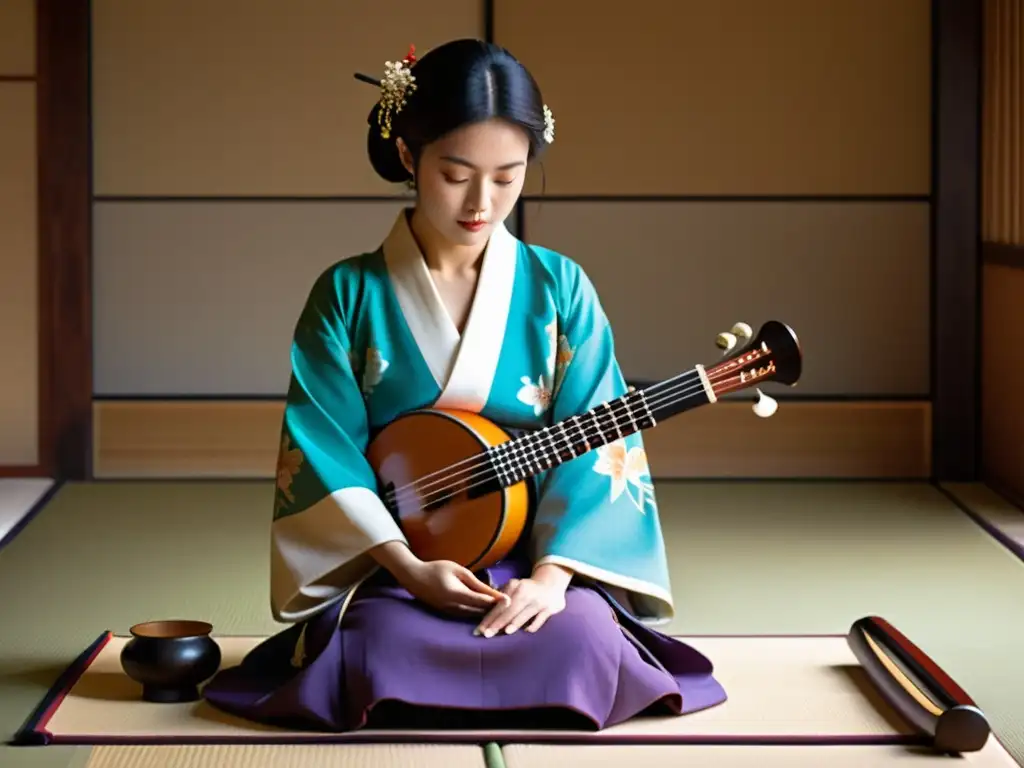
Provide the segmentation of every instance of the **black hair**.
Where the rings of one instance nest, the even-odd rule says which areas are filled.
[[[414,168],[418,166],[420,155],[425,146],[466,125],[494,118],[503,119],[522,128],[530,139],[529,159],[536,157],[545,146],[544,103],[540,89],[529,71],[507,50],[494,44],[474,39],[459,39],[431,50],[412,64],[411,71],[415,78],[415,90],[408,95],[406,104],[396,115],[392,109],[390,138],[383,138],[378,120],[379,103],[370,111],[367,145],[369,160],[376,173],[388,182],[410,182],[413,177],[402,163],[396,140],[401,137],[412,154]]]

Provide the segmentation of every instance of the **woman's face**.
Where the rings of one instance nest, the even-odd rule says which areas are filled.
[[[415,178],[418,196],[417,211],[443,239],[456,246],[483,246],[488,240],[495,226],[504,221],[512,212],[524,186],[529,150],[529,141],[525,132],[516,126],[497,119],[466,126],[427,146],[423,151]],[[401,141],[399,146],[405,166],[412,172],[412,156]]]

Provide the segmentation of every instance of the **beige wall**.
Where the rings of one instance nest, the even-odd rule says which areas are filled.
[[[280,396],[288,379],[287,336],[312,277],[336,257],[376,246],[398,202],[237,200],[244,197],[368,196],[396,193],[374,177],[365,158],[365,119],[376,93],[351,77],[354,70],[375,72],[413,43],[422,51],[455,36],[483,36],[482,2],[255,0],[248,2],[95,0],[93,4],[95,216],[95,383],[97,396]],[[650,0],[633,16],[612,2],[496,0],[495,35],[534,71],[556,116],[559,137],[544,165],[547,195],[925,196],[929,191],[929,4],[927,0],[736,0]],[[552,198],[526,205],[526,238],[562,249],[590,271],[613,319],[626,375],[645,380],[715,358],[714,336],[740,319],[755,325],[775,316],[794,325],[804,344],[807,368],[798,392],[835,399],[825,403],[786,403],[769,426],[742,410],[715,410],[652,434],[652,459],[664,475],[926,475],[929,470],[928,204],[912,200],[595,202]],[[269,474],[276,405],[98,403],[96,469],[99,474]],[[210,455],[185,466],[180,457],[210,439]],[[269,443],[254,456],[252,428]],[[894,395],[919,398],[911,404],[884,401]],[[539,168],[530,191],[540,191]]]
[[[0,469],[29,472],[39,461],[38,330],[36,156],[36,134],[35,33],[33,0],[3,0],[0,4],[0,277],[0,443]]]
[[[1024,159],[1024,58],[1024,0],[986,0],[983,126],[982,235],[986,244],[1011,253],[1004,263],[983,264],[982,307],[982,410],[983,460],[985,476],[1020,499],[1024,499],[1024,374],[1019,353],[1024,347]]]

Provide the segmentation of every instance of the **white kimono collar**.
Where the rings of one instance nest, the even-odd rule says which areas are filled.
[[[479,412],[487,402],[501,352],[512,296],[519,242],[501,222],[495,227],[484,253],[477,288],[462,337],[445,307],[409,225],[404,209],[399,214],[382,247],[387,270],[405,320],[441,392],[435,406]]]

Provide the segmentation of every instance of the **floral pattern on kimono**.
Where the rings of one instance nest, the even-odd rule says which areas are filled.
[[[390,366],[390,362],[383,357],[379,349],[369,346],[366,353],[365,366],[362,379],[362,390],[365,395],[370,395],[376,386],[381,382],[384,373]]]
[[[614,502],[625,492],[641,514],[646,514],[648,505],[655,507],[655,496],[645,449],[638,444],[628,448],[623,440],[617,440],[597,449],[597,458],[593,466],[594,472],[610,477],[610,501]],[[635,495],[630,489],[631,485],[635,490]]]
[[[574,350],[570,345],[566,336],[558,333],[558,321],[556,316],[545,328],[549,345],[549,351],[546,362],[546,370],[534,380],[529,376],[524,375],[520,379],[522,386],[517,395],[518,399],[525,404],[533,407],[535,416],[539,416],[549,410],[553,399],[557,395],[566,370],[573,357]]]
[[[361,356],[356,349],[350,350],[349,359],[353,372],[360,381],[360,390],[365,397],[372,394],[375,387],[381,382],[384,373],[390,366],[390,362],[383,357],[379,349],[371,345],[366,348],[365,356]]]
[[[295,498],[292,489],[295,476],[299,473],[304,460],[304,455],[300,448],[291,446],[291,438],[286,432],[282,437],[277,461],[276,474],[275,513],[279,513],[295,502]]]

